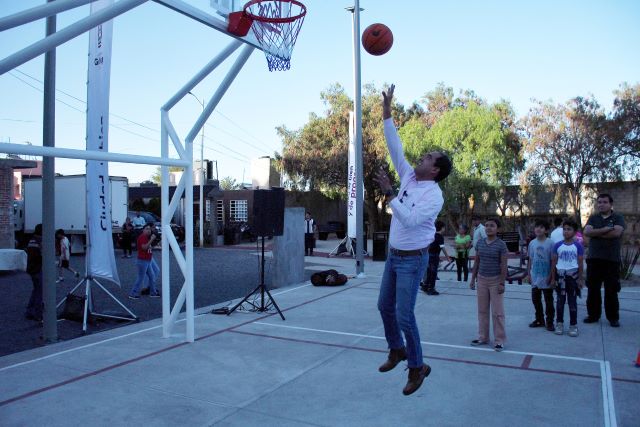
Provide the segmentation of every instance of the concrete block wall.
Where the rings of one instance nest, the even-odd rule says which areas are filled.
[[[274,288],[282,287],[304,281],[304,221],[305,209],[301,207],[295,207],[291,208],[285,208],[284,219],[284,231],[283,235],[274,237],[272,248],[273,257],[272,272],[272,284]]]

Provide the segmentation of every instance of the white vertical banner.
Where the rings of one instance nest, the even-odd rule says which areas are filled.
[[[355,142],[355,123],[354,125],[355,116],[352,110],[349,114],[349,132],[348,155],[348,177],[347,190],[348,194],[347,203],[347,217],[348,237],[356,239],[356,221],[357,215],[356,192],[357,185],[356,180]]]
[[[110,186],[108,168],[108,162],[88,160],[86,164],[87,220],[87,271],[89,275],[104,278],[120,284],[115,261],[112,234]],[[90,30],[89,35],[87,98],[87,151],[108,151],[110,72],[113,21],[108,21]],[[100,10],[113,4],[113,0],[99,0],[91,3],[90,13],[94,14]]]

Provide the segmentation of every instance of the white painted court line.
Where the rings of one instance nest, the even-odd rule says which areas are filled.
[[[265,322],[254,322],[251,324],[256,324],[270,326],[278,328],[290,329],[339,335],[373,339],[380,340],[385,340],[385,336],[379,336],[328,330],[300,327],[284,325]],[[527,355],[551,358],[596,363],[601,363],[601,360],[551,354],[505,350],[501,353],[521,355]],[[425,341],[421,341],[421,344],[433,346],[459,349],[472,351],[495,352],[493,349],[478,347],[431,342]]]
[[[577,361],[595,363],[599,364],[601,377],[604,420],[606,427],[617,427],[610,363],[609,361],[603,360],[583,358],[553,354],[505,350],[501,353],[520,355],[527,355],[557,359]],[[279,328],[323,333],[336,335],[347,336],[380,340],[385,340],[386,337],[338,331],[317,329],[284,325],[265,322],[253,322],[256,324]],[[421,344],[449,348],[461,349],[471,351],[482,351],[495,353],[493,349],[456,345],[450,344],[421,341]]]

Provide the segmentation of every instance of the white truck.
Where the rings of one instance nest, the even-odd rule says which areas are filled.
[[[83,253],[86,241],[86,232],[87,228],[86,219],[86,175],[55,176],[55,229],[63,229],[71,241],[71,253]],[[14,209],[15,217],[22,216],[25,234],[33,233],[35,226],[42,221],[42,178],[23,178],[23,196],[22,213],[19,203]],[[112,224],[112,233],[121,233],[121,227],[128,214],[128,178],[111,176],[109,178],[111,199],[110,204]],[[19,222],[15,221],[17,227]]]

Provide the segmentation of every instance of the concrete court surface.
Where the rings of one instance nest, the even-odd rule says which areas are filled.
[[[455,281],[451,272],[440,272],[439,296],[418,295],[416,309],[425,359],[434,369],[416,394],[406,397],[400,393],[408,375],[403,363],[391,372],[380,374],[376,367],[386,359],[387,348],[376,304],[383,262],[365,261],[365,277],[351,279],[343,288],[313,287],[308,282],[272,291],[287,320],[283,321],[277,314],[238,311],[228,316],[208,314],[209,309],[197,310],[195,343],[184,343],[184,323],[178,324],[172,337],[163,340],[158,319],[0,358],[0,426],[142,425],[149,426],[401,426],[422,425],[447,426],[470,425],[513,426],[569,425],[592,426],[640,426],[640,369],[633,365],[640,346],[640,288],[624,288],[620,294],[622,328],[614,329],[604,320],[594,325],[581,324],[585,314],[584,299],[579,300],[580,337],[573,338],[526,326],[533,318],[529,286],[508,285],[506,294],[507,334],[506,350],[500,354],[487,347],[469,347],[468,342],[476,337],[477,324],[475,292]],[[333,267],[346,274],[354,274],[354,260],[347,258],[306,257],[319,270]]]

